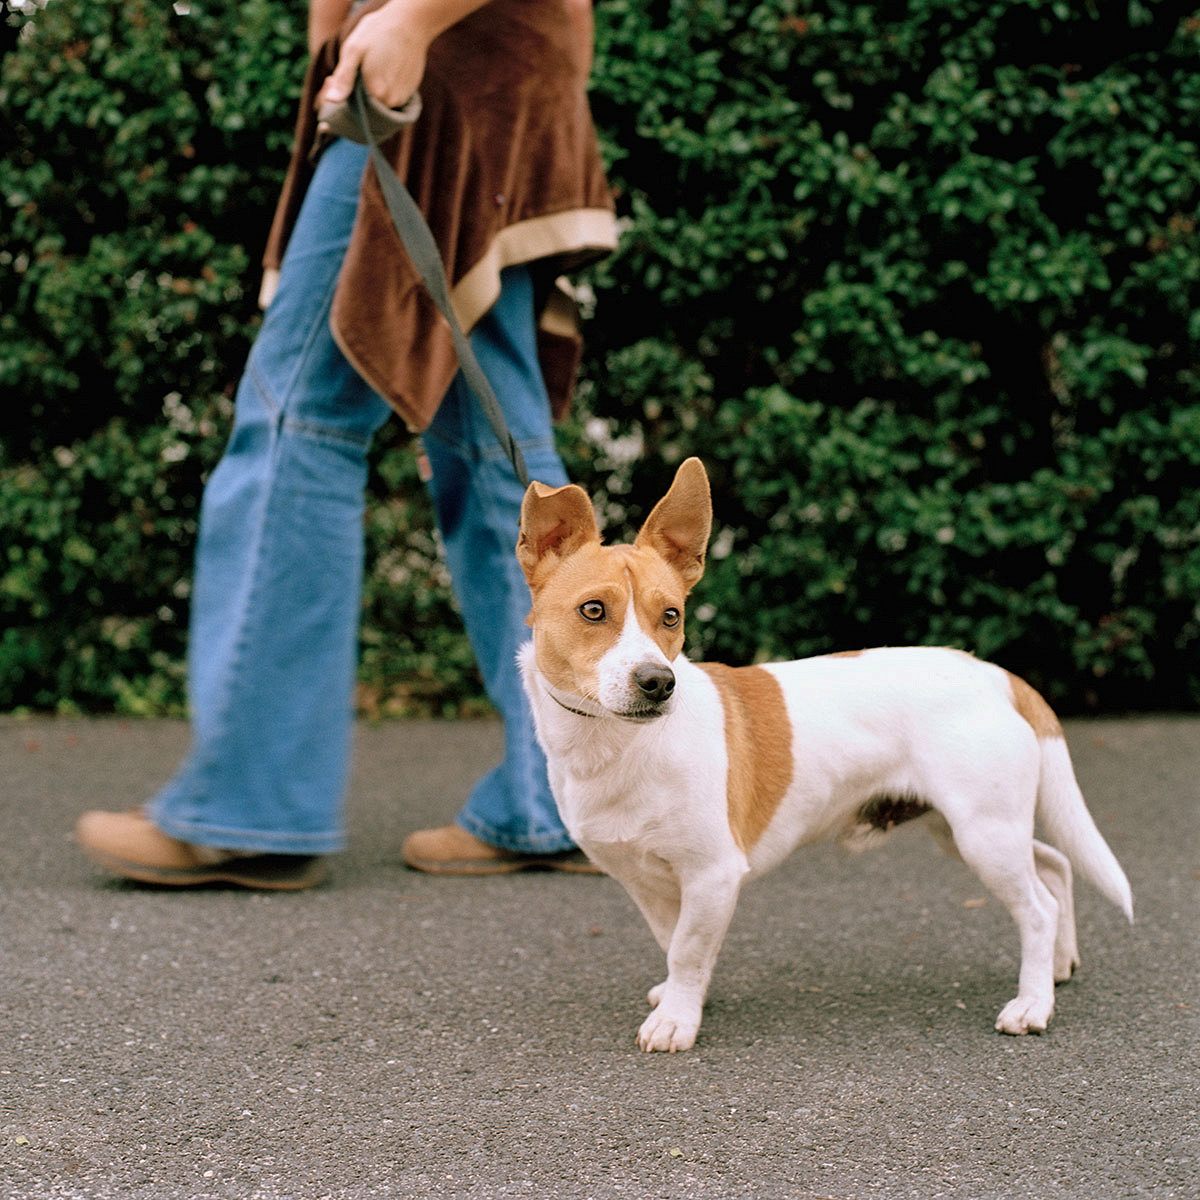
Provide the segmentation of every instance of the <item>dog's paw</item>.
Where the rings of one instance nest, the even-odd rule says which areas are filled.
[[[695,1041],[700,1023],[699,1016],[694,1018],[678,1013],[665,1012],[660,1005],[649,1015],[640,1027],[637,1040],[640,1047],[644,1052],[664,1051],[673,1053],[691,1048]]]
[[[661,999],[667,984],[666,980],[650,989],[647,995],[648,1004],[653,1008],[657,1007]]]
[[[1022,1035],[1042,1032],[1047,1028],[1053,1013],[1053,997],[1047,1000],[1036,997],[1018,996],[1007,1004],[998,1016],[995,1027],[997,1031],[1012,1035]]]

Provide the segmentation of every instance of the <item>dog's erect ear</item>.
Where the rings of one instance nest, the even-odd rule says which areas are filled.
[[[587,543],[601,541],[590,499],[580,487],[574,485],[552,488],[535,481],[528,486],[522,505],[520,534],[516,549],[517,558],[531,587],[535,586],[553,567]]]
[[[677,570],[689,591],[703,575],[707,545],[711,530],[712,512],[710,489],[706,472],[700,460],[694,457],[686,460],[680,466],[670,489],[654,508],[637,537],[635,546],[652,548]]]

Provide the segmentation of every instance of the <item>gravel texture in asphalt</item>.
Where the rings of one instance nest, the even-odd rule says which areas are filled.
[[[698,1045],[685,1055],[642,1055],[634,1042],[647,988],[663,977],[662,956],[632,904],[611,879],[547,874],[481,879],[423,877],[401,866],[398,847],[408,830],[446,821],[502,747],[496,723],[401,723],[360,727],[349,809],[351,844],[324,887],[296,895],[150,889],[109,880],[83,860],[68,834],[85,807],[126,807],[144,800],[167,777],[186,746],[186,727],[171,721],[0,719],[0,1022],[0,1195],[11,1200],[428,1197],[795,1197],[810,1200],[1200,1197],[1200,717],[1071,721],[1067,733],[1092,813],[1132,880],[1137,920],[1133,928],[1085,882],[1076,887],[1082,970],[1057,992],[1057,1016],[1046,1035],[1015,1039],[993,1033],[995,1013],[1015,993],[1016,928],[973,876],[917,830],[901,830],[883,850],[852,858],[828,847],[807,849],[745,892],[718,965]]]

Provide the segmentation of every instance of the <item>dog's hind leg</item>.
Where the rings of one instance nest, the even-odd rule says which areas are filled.
[[[924,826],[940,849],[949,856],[962,862],[962,856],[959,851],[949,824],[940,812],[932,811],[923,820]]]
[[[1077,943],[1073,899],[1073,874],[1069,859],[1056,849],[1035,839],[1033,845],[1035,868],[1039,877],[1051,894],[1058,908],[1058,917],[1054,953],[1054,979],[1056,983],[1068,981],[1080,963]],[[931,813],[927,823],[928,830],[943,852],[961,861],[962,857],[949,825],[939,813]]]
[[[956,847],[963,860],[973,869],[990,892],[1005,905],[1019,930],[1021,956],[1018,995],[1002,1009],[995,1024],[998,1031],[1016,1035],[1044,1031],[1054,1010],[1055,949],[1060,925],[1058,902],[1036,867],[1033,840],[1018,826],[1005,822],[979,821],[977,813],[971,818],[952,825]]]
[[[1039,876],[1052,895],[1058,907],[1058,920],[1054,956],[1054,977],[1056,983],[1069,980],[1075,968],[1080,965],[1074,913],[1072,868],[1069,859],[1058,850],[1035,839],[1033,845],[1036,870]]]

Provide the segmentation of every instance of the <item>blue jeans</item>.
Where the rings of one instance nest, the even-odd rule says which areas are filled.
[[[195,844],[268,853],[326,854],[344,846],[343,806],[350,758],[363,559],[363,521],[367,447],[391,410],[350,366],[329,334],[329,309],[352,227],[366,151],[339,140],[321,157],[282,265],[280,284],[240,380],[232,439],[204,491],[195,569],[189,650],[192,745],[180,771],[149,805],[149,816],[164,833]],[[517,851],[543,853],[571,848],[554,804],[515,663],[530,600],[514,552],[522,490],[462,378],[456,378],[424,440],[433,469],[431,492],[455,588],[487,690],[505,722],[506,759],[478,783],[457,821],[483,841]],[[501,297],[472,333],[472,342],[535,478],[554,485],[567,482],[553,443],[548,402],[536,358],[532,283],[527,268],[505,270]]]

